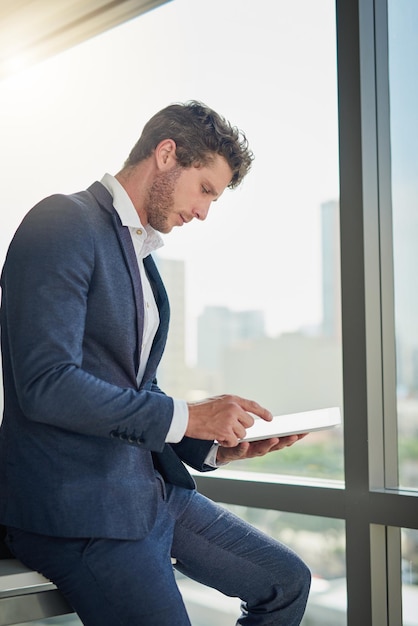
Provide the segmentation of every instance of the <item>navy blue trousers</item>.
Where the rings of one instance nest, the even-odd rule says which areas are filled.
[[[85,626],[190,626],[190,621],[176,582],[170,556],[176,558],[176,568],[185,575],[230,596],[240,598],[242,611],[236,623],[247,626],[298,626],[304,613],[310,586],[310,571],[297,555],[285,546],[260,532],[225,509],[198,493],[170,485],[161,485],[158,517],[152,530],[143,540],[131,541],[91,538],[80,539],[47,537],[9,527],[6,540],[12,553],[30,568],[38,571],[55,583],[74,609]]]

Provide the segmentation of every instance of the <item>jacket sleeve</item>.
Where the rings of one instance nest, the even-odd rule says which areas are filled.
[[[185,436],[178,444],[170,444],[177,455],[182,461],[197,471],[202,472],[212,471],[217,469],[204,463],[210,450],[214,442],[210,441],[193,439]]]
[[[161,450],[172,419],[173,403],[171,398],[150,389],[137,390],[132,381],[115,373],[124,369],[115,367],[112,375],[113,355],[106,355],[106,343],[102,336],[100,358],[103,367],[108,363],[109,375],[105,378],[83,368],[83,352],[86,346],[85,327],[89,313],[88,302],[94,288],[93,280],[100,269],[95,264],[97,243],[88,212],[68,196],[52,196],[30,211],[19,228],[10,246],[2,275],[2,342],[9,359],[17,402],[26,418],[86,435],[105,437],[116,437],[152,450]],[[94,359],[94,329],[90,336],[89,352]],[[123,317],[123,301],[119,305]],[[101,312],[105,320],[107,311]]]

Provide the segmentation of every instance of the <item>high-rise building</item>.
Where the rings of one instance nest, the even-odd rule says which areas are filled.
[[[263,312],[254,310],[233,311],[223,306],[209,306],[204,309],[198,320],[198,366],[209,371],[216,371],[221,369],[223,357],[225,349],[237,342],[242,340],[257,339],[265,336],[265,325]]]
[[[227,349],[224,358],[222,375],[225,391],[254,399],[270,409],[274,414],[281,414],[309,410],[331,406],[340,406],[342,397],[342,379],[340,346],[334,337],[318,336],[310,336],[298,332],[284,334],[275,338],[269,337],[251,341],[242,341]],[[316,377],[311,376],[313,370],[317,372]]]

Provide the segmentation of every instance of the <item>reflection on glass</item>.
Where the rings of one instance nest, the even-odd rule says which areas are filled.
[[[273,2],[262,0],[243,12],[241,0],[217,1],[208,16],[206,2],[188,2],[188,19],[198,22],[204,19],[206,33],[217,33],[216,54],[226,59],[230,57],[229,11],[234,24],[238,19],[240,41],[251,42],[251,55],[244,54],[231,75],[229,63],[223,69],[213,61],[214,47],[202,45],[194,31],[181,29],[180,40],[188,43],[187,49],[199,49],[199,59],[212,90],[209,101],[220,102],[229,118],[244,128],[255,154],[254,166],[240,190],[224,193],[204,224],[195,223],[168,236],[159,262],[172,304],[171,334],[159,375],[160,386],[172,395],[192,400],[227,392],[256,400],[277,415],[333,406],[342,406],[342,382],[340,316],[339,209],[335,2]],[[244,469],[323,478],[343,478],[342,429],[310,436],[301,443],[279,454],[240,465]],[[178,81],[188,62],[186,58],[179,64]],[[217,6],[224,18],[219,22]],[[222,85],[228,85],[226,99]]]
[[[418,613],[417,609],[418,605],[418,531],[411,529],[402,529],[402,604],[403,626],[418,626]]]
[[[305,560],[313,573],[312,586],[307,608],[302,626],[345,626],[347,622],[346,611],[347,606],[345,568],[345,527],[343,522],[339,520],[284,513],[238,506],[226,505],[225,506],[263,531],[291,547]],[[179,577],[178,583],[187,607],[193,626],[229,626],[238,618],[240,601],[235,598],[227,598],[215,591],[205,588],[191,580]]]
[[[418,266],[417,246],[418,236],[418,209],[417,205],[418,191],[418,123],[416,113],[418,109],[418,89],[416,81],[410,78],[415,75],[418,58],[418,3],[414,0],[403,0],[402,4],[395,0],[389,0],[389,68],[390,88],[392,184],[395,292],[395,307],[397,370],[399,446],[399,482],[402,487],[416,488],[418,484],[418,293],[414,285],[415,277]]]

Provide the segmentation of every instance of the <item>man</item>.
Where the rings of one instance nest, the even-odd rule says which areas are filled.
[[[53,581],[63,593],[86,626],[186,626],[190,623],[175,581],[170,557],[175,557],[177,570],[226,594],[242,599],[242,613],[237,623],[251,625],[298,625],[304,612],[310,581],[309,570],[295,554],[196,492],[194,482],[182,461],[202,472],[214,469],[217,465],[278,450],[297,441],[297,436],[252,443],[239,442],[253,422],[252,413],[269,421],[271,413],[252,400],[226,395],[191,404],[165,395],[158,386],[155,374],[165,346],[170,311],[165,290],[150,253],[161,245],[160,234],[196,219],[205,220],[212,201],[217,201],[226,187],[235,188],[250,168],[252,157],[244,135],[213,111],[197,101],[167,107],[150,119],[121,171],[114,177],[108,175],[82,192],[70,196],[56,195],[43,200],[27,214],[11,243],[3,270],[1,319],[5,406],[0,438],[0,522],[7,527],[7,544],[15,556]]]

